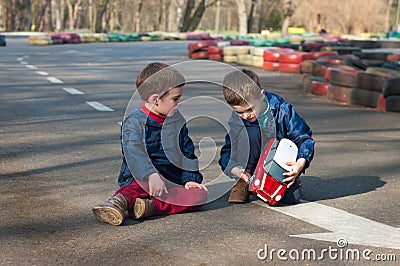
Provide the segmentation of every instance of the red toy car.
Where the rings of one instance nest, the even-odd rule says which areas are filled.
[[[290,167],[286,165],[286,162],[291,161],[296,161],[297,154],[298,150],[296,146],[292,141],[285,139],[278,140],[273,138],[269,142],[260,157],[253,175],[248,182],[249,191],[255,192],[258,197],[270,205],[276,205],[283,197],[287,188],[286,184],[281,181],[286,177],[282,174],[290,171]]]

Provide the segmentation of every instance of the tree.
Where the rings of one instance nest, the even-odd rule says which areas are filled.
[[[69,18],[69,29],[75,29],[78,13],[82,0],[66,0],[68,8]]]
[[[290,24],[290,20],[293,14],[293,9],[294,11],[293,4],[293,0],[286,0],[285,5],[285,16],[283,21],[281,30],[283,35],[286,36],[288,35],[288,28]]]
[[[103,17],[105,14],[106,13],[109,2],[109,0],[96,0],[96,15],[95,28],[95,32],[100,33],[103,31],[103,24],[102,26]]]
[[[236,1],[238,8],[239,26],[239,35],[241,35],[243,36],[247,34],[248,27],[247,26],[248,21],[247,21],[246,2],[246,0],[236,0]]]

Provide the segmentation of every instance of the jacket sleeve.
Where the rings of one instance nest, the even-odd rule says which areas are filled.
[[[303,171],[308,168],[313,158],[315,141],[312,137],[312,131],[311,129],[300,115],[297,113],[292,105],[285,101],[281,105],[281,110],[285,111],[279,113],[283,114],[279,118],[278,128],[280,128],[280,138],[285,137],[293,141],[297,145],[298,149],[298,154],[297,159],[302,158],[306,159],[306,164]]]
[[[158,173],[158,172],[151,161],[147,152],[145,144],[145,123],[138,118],[131,114],[124,122],[122,126],[122,143],[123,153],[127,163],[129,169],[131,173],[134,178],[139,180],[144,181],[146,176],[153,173]]]
[[[194,152],[195,148],[191,139],[189,136],[187,127],[183,124],[180,134],[180,148],[184,156],[182,166],[181,184],[185,184],[190,181],[195,182],[200,184],[203,180],[203,176],[199,171],[198,159]]]
[[[231,174],[231,170],[235,167],[244,168],[243,166],[238,163],[237,158],[237,138],[238,134],[235,134],[235,130],[236,128],[233,123],[229,123],[230,125],[230,133],[226,134],[225,139],[225,143],[222,147],[220,153],[220,158],[218,162],[221,167],[222,171],[228,176],[234,179],[235,179],[239,178],[236,176]],[[232,142],[231,140],[233,140],[233,144]]]

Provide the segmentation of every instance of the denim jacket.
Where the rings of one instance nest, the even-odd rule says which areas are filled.
[[[201,183],[203,178],[198,168],[198,160],[194,153],[194,146],[192,141],[188,135],[188,131],[184,117],[177,111],[173,116],[167,117],[162,126],[140,110],[135,109],[124,119],[121,129],[121,142],[123,158],[120,173],[118,177],[118,183],[120,187],[129,184],[135,179],[143,181],[147,175],[154,173],[158,173],[168,180],[179,185],[184,185],[190,181]]]
[[[264,136],[272,131],[276,132],[275,138],[279,140],[283,138],[287,138],[294,142],[298,148],[298,154],[297,158],[306,158],[306,164],[302,172],[304,173],[309,166],[314,154],[314,146],[315,142],[312,136],[312,131],[311,129],[300,115],[296,113],[293,106],[278,95],[265,91],[265,100],[268,104],[268,109],[258,117],[258,123],[251,123],[239,117],[236,112],[232,112],[232,115],[228,123],[230,127],[229,134],[226,135],[224,144],[221,150],[219,164],[226,175],[231,176],[231,170],[235,167],[244,167],[235,161],[236,145],[235,140],[240,135],[241,130],[245,130],[246,127],[259,126],[261,131]],[[268,117],[269,109],[273,117]],[[272,122],[266,120],[274,120]]]

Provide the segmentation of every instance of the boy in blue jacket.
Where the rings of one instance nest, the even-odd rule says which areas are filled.
[[[121,129],[121,139],[123,158],[121,169],[118,179],[119,188],[111,198],[104,203],[93,208],[93,212],[98,221],[116,225],[123,224],[126,213],[130,213],[135,219],[142,219],[150,216],[170,214],[196,210],[206,203],[208,195],[206,187],[201,184],[203,178],[198,169],[198,162],[194,152],[194,146],[189,136],[185,120],[177,109],[183,92],[184,78],[179,72],[165,64],[155,62],[146,66],[139,74],[136,81],[136,86],[142,100],[141,109],[133,109],[124,120]]]
[[[225,77],[223,83],[223,93],[226,101],[233,109],[232,116],[229,121],[230,130],[225,139],[225,143],[222,148],[219,163],[225,174],[237,180],[231,190],[228,202],[233,203],[246,203],[249,199],[249,194],[246,183],[253,173],[266,142],[270,137],[278,139],[287,138],[294,142],[298,148],[297,161],[286,163],[293,169],[283,175],[287,177],[283,180],[287,185],[288,189],[280,202],[288,204],[298,203],[302,195],[301,185],[298,176],[306,170],[309,166],[314,154],[314,141],[312,137],[312,130],[294,109],[292,105],[279,96],[262,90],[258,75],[251,70],[243,69],[228,73]]]

